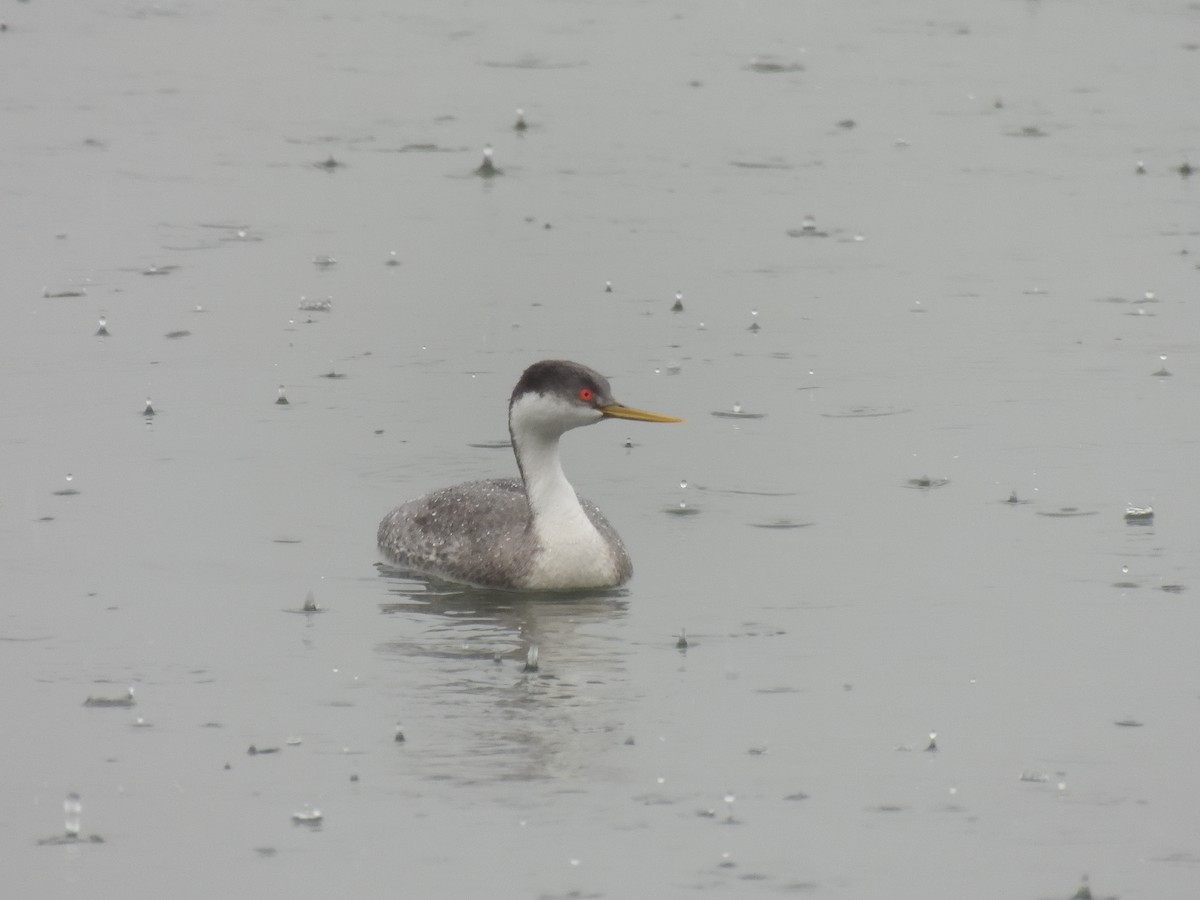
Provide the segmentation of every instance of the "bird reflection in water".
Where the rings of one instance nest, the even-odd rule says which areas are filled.
[[[620,588],[579,591],[498,592],[429,579],[405,577],[387,564],[379,564],[380,575],[388,579],[388,599],[380,604],[391,634],[376,646],[380,656],[395,662],[394,671],[400,684],[394,718],[404,721],[406,759],[430,779],[469,783],[533,780],[592,770],[600,756],[626,748],[628,714],[635,700],[629,685],[628,660],[635,648],[622,634],[629,592]]]

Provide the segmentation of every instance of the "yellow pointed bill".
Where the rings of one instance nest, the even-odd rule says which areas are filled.
[[[676,423],[683,422],[683,419],[628,407],[618,403],[614,403],[606,406],[599,407],[600,412],[605,416],[640,421],[666,423]]]

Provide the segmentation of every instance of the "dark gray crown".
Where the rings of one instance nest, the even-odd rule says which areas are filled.
[[[513,391],[509,406],[524,394],[558,394],[570,398],[577,398],[580,390],[589,388],[595,397],[591,404],[597,406],[613,403],[610,386],[606,378],[591,368],[574,362],[562,360],[543,360],[530,366],[525,370]]]

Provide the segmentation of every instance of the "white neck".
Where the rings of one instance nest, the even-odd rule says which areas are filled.
[[[598,421],[602,417],[593,411],[576,409],[545,395],[530,395],[514,400],[510,410],[510,429],[531,512],[531,527],[537,546],[530,577],[530,586],[567,588],[604,586],[616,583],[619,575],[617,558],[580,504],[574,489],[564,475],[560,461],[559,440],[565,430]]]
[[[549,416],[544,397],[520,398],[510,411],[510,428],[515,452],[525,485],[534,529],[543,545],[556,543],[561,537],[594,530],[578,501],[575,491],[563,472],[560,455],[561,421]]]

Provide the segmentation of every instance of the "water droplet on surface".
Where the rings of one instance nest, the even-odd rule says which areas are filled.
[[[398,255],[397,250],[391,250],[385,265],[392,267],[401,265]]]
[[[323,816],[319,808],[313,807],[309,804],[305,804],[302,810],[292,814],[292,819],[296,824],[314,825],[318,824],[322,821]]]
[[[57,496],[71,496],[76,495],[79,493],[78,489],[74,488],[72,484],[73,480],[73,473],[67,473],[65,477],[66,486],[52,493]]]
[[[150,397],[147,397],[145,403],[142,415],[147,418],[155,416],[156,412],[153,407]]]
[[[1128,505],[1124,513],[1124,519],[1128,524],[1147,525],[1152,524],[1154,519],[1154,510],[1152,506],[1142,506]]]
[[[101,315],[99,318],[99,325],[98,329],[95,333],[96,336],[109,336],[110,334],[107,328],[107,321],[105,316]]]
[[[727,792],[723,798],[726,805],[726,816],[724,820],[724,824],[733,824],[737,823],[733,811],[734,803],[736,798],[732,792]]]
[[[81,828],[81,814],[82,806],[80,796],[73,792],[67,795],[63,804],[65,819],[65,834],[71,838],[77,838]]]
[[[116,697],[88,696],[85,700],[83,705],[86,707],[99,708],[130,708],[136,705],[134,687],[128,687],[125,695]]]
[[[482,154],[482,161],[475,171],[475,174],[481,177],[489,178],[503,173],[499,168],[495,166],[493,155],[493,147],[488,143],[483,149]]]
[[[664,512],[671,515],[680,516],[691,516],[700,513],[700,507],[693,507],[685,500],[680,499],[676,506],[668,506],[664,508]],[[679,485],[681,490],[688,490],[689,482],[685,479],[681,479]]]
[[[298,308],[303,311],[316,312],[328,312],[332,311],[333,299],[329,294],[324,300],[308,300],[302,294]]]
[[[531,644],[528,649],[525,665],[523,671],[528,672],[536,672],[539,668],[539,649],[537,644]]]
[[[513,126],[514,130],[521,132],[527,130],[528,125],[525,119],[523,108],[517,108],[516,113],[516,120]]]
[[[286,396],[285,385],[280,385],[278,389],[278,395],[276,401],[275,400],[276,405],[289,405],[289,401]]]
[[[683,303],[683,297],[682,292],[676,292],[674,303],[671,308],[671,312],[682,312],[684,308]]]
[[[605,281],[605,293],[613,293],[612,283],[611,281]]]
[[[1121,570],[1123,575],[1124,574],[1128,574],[1130,568],[1126,565],[1122,565]]]

